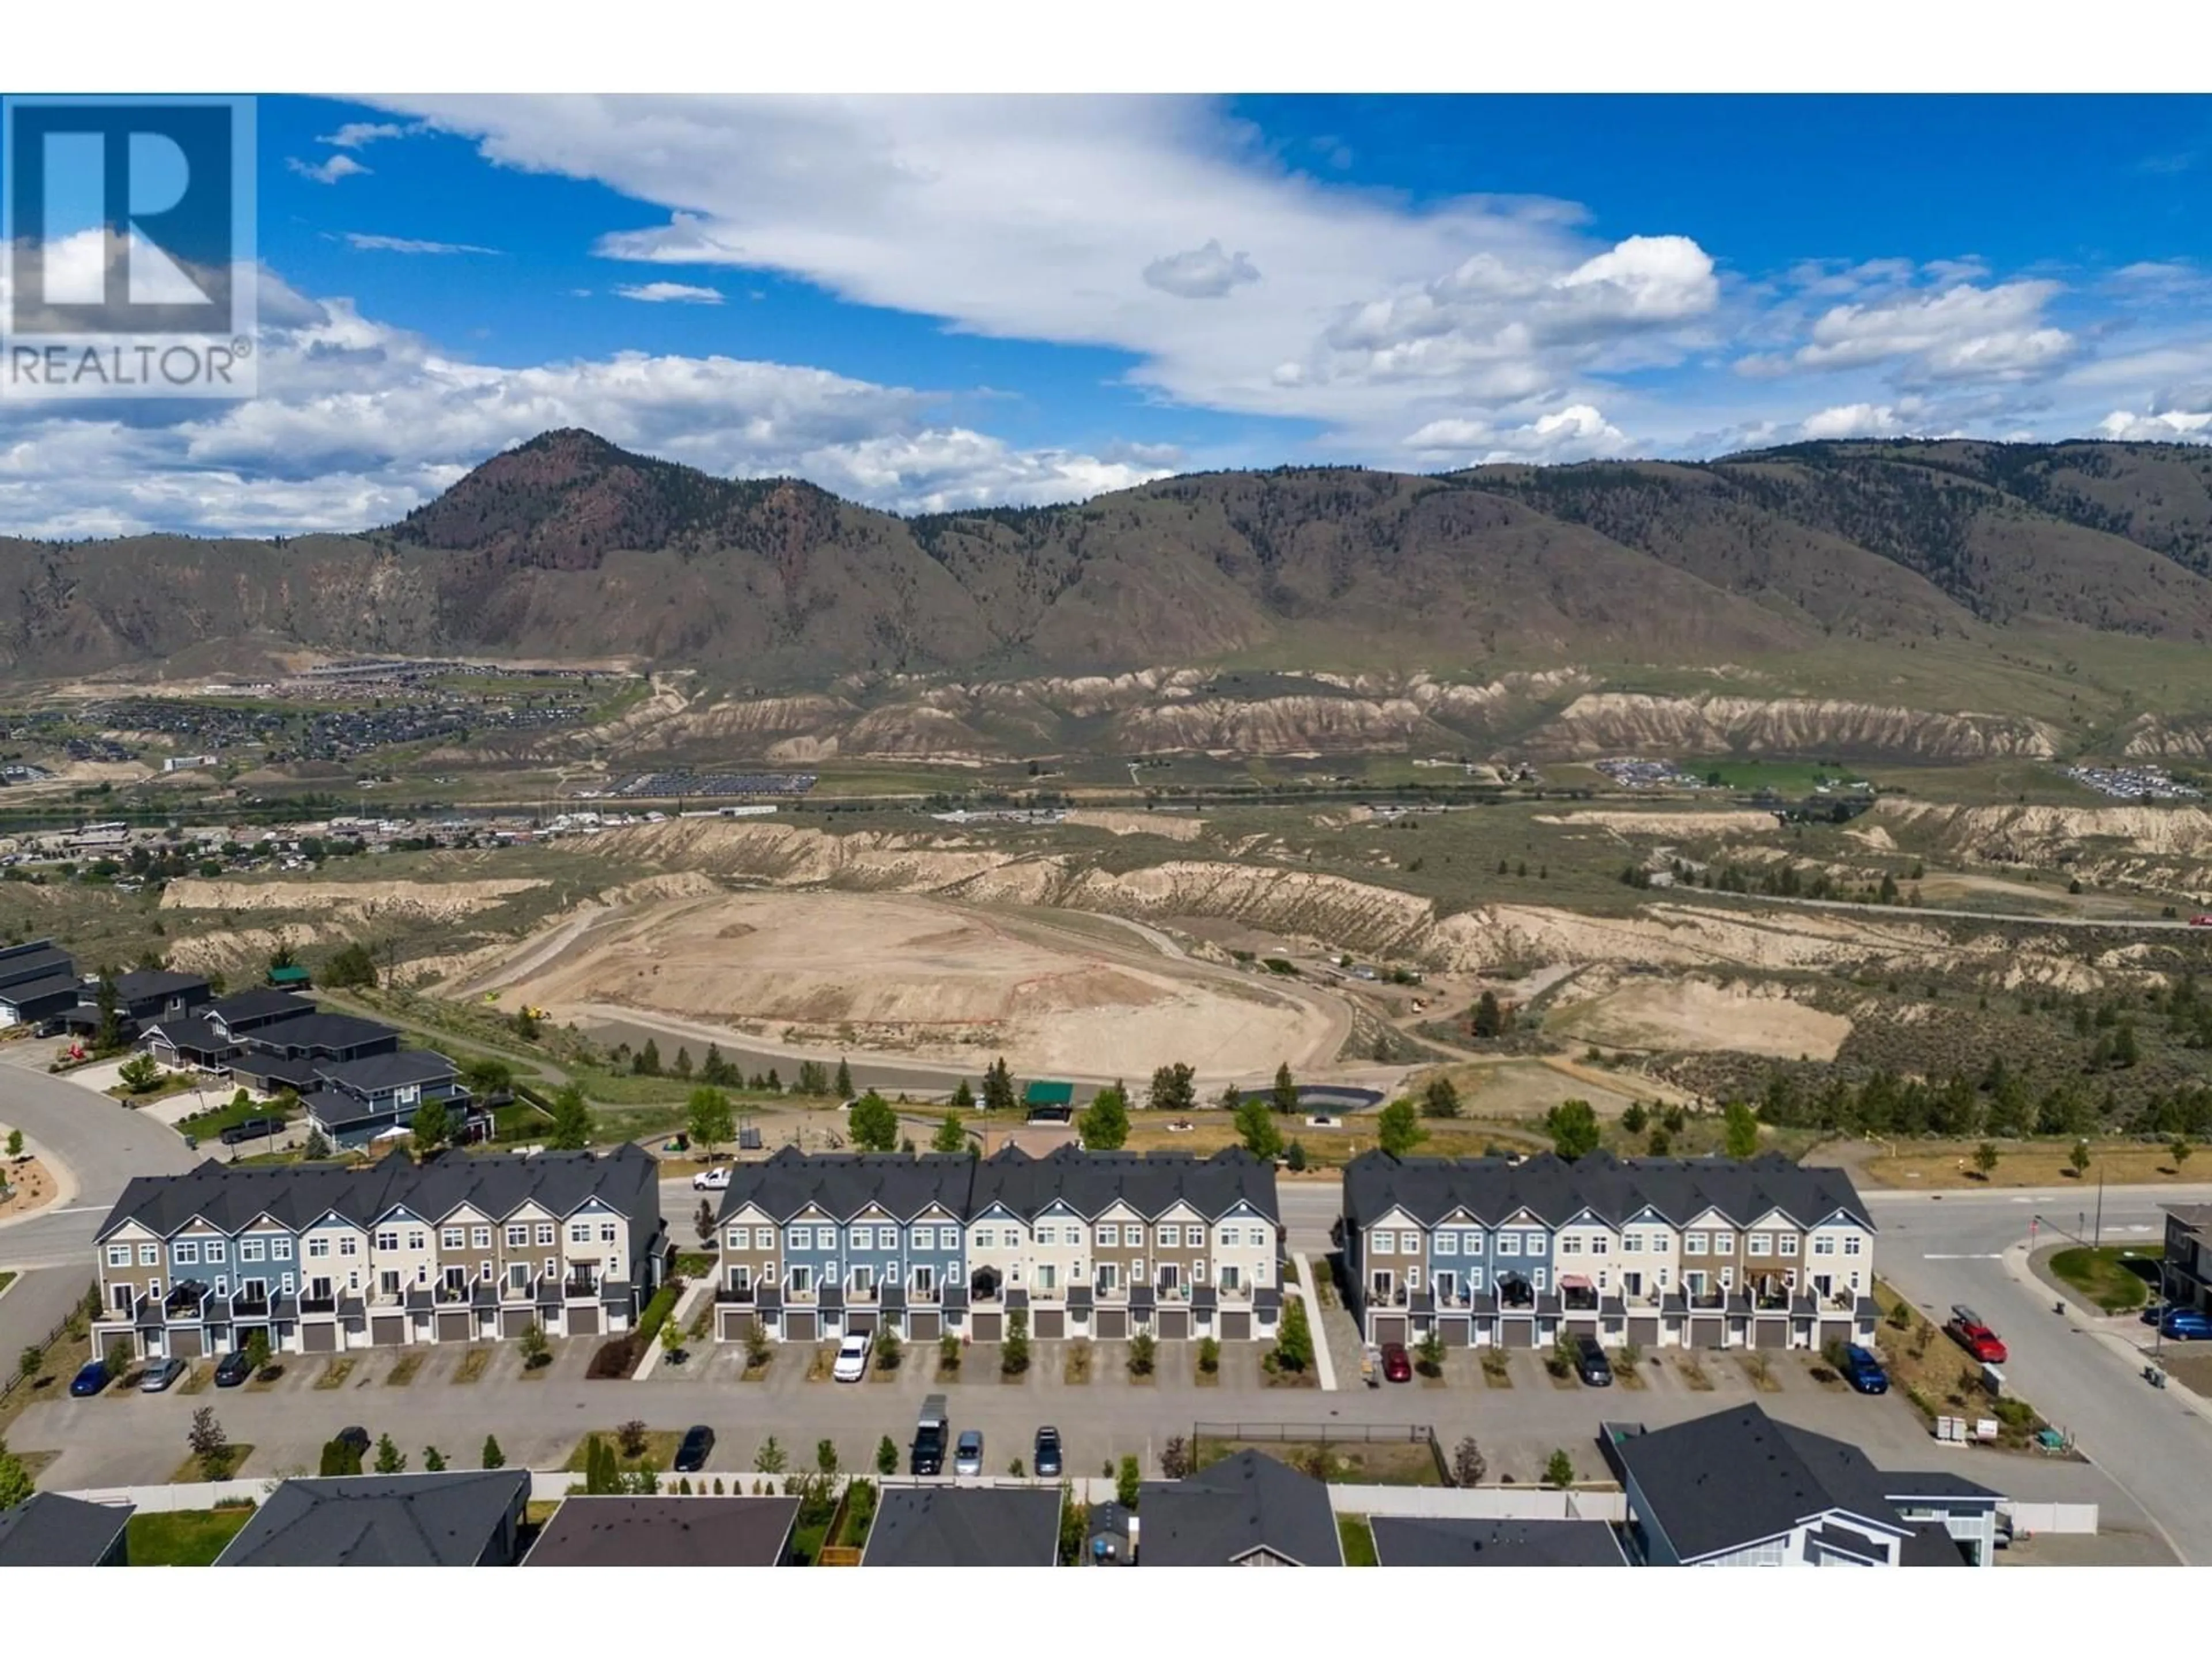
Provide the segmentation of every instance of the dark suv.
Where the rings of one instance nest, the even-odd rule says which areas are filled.
[[[1613,1373],[1607,1358],[1596,1339],[1583,1335],[1576,1340],[1576,1370],[1583,1383],[1591,1387],[1609,1387],[1613,1382]]]
[[[221,1143],[228,1146],[235,1146],[250,1140],[276,1134],[283,1127],[281,1119],[264,1116],[246,1119],[222,1131],[220,1136]]]
[[[1044,1478],[1058,1478],[1062,1473],[1062,1452],[1060,1435],[1056,1427],[1048,1425],[1038,1428],[1035,1442],[1033,1471],[1036,1475]]]

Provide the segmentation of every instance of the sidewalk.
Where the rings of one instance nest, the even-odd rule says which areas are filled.
[[[1322,1315],[1323,1308],[1315,1287],[1316,1282],[1307,1255],[1300,1251],[1292,1255],[1313,1340],[1316,1361],[1322,1390],[1336,1391],[1338,1385]]]
[[[2052,1284],[2034,1271],[2027,1243],[2022,1240],[2004,1250],[2002,1266],[2021,1285],[2067,1303],[2067,1319],[2092,1339],[2122,1359],[2142,1389],[2151,1386],[2142,1377],[2144,1367],[2156,1364],[2152,1346],[2136,1334],[2143,1328],[2134,1314],[2106,1315],[2084,1305],[2078,1297]],[[2212,1403],[2189,1388],[2169,1382],[2162,1392],[2209,1424],[2212,1424]]]
[[[689,1283],[668,1316],[667,1322],[680,1330],[686,1329],[701,1301],[713,1294],[714,1286],[711,1279],[703,1279]],[[632,1381],[648,1378],[659,1365],[665,1352],[656,1337],[638,1368],[632,1375]]]

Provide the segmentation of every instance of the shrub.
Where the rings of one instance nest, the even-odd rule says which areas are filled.
[[[1200,1340],[1197,1357],[1198,1369],[1203,1373],[1210,1375],[1218,1372],[1220,1359],[1220,1345],[1217,1340],[1210,1336]]]

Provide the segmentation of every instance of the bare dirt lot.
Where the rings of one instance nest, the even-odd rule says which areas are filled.
[[[1209,1076],[1269,1073],[1285,1059],[1300,1070],[1328,1066],[1341,1046],[1349,1018],[1340,1001],[1310,988],[1285,988],[1160,953],[1146,942],[910,896],[817,891],[719,894],[643,903],[603,914],[549,951],[543,941],[519,948],[512,975],[492,975],[504,1006],[527,1002],[562,1019],[606,1004],[700,1021],[782,1042],[823,1041],[858,1049],[961,1061],[1001,1052],[1020,1073],[1142,1077],[1156,1064],[1182,1059]]]
[[[1832,1060],[1852,1028],[1849,1018],[1805,1006],[1774,991],[1739,985],[1721,986],[1699,979],[1632,979],[1554,1014],[1548,1025],[1560,1034],[1617,1047],[1657,1051],[1737,1051],[1791,1059]]]

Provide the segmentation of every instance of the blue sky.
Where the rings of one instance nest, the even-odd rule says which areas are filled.
[[[371,106],[269,97],[258,107],[263,394],[250,405],[0,412],[0,526],[32,534],[294,532],[388,522],[497,449],[568,423],[726,475],[800,474],[849,497],[904,510],[1073,499],[1190,468],[1334,461],[1432,471],[1494,460],[1702,455],[1808,437],[1890,434],[2212,440],[2211,100],[2141,98],[1662,97],[758,100],[428,98]]]

